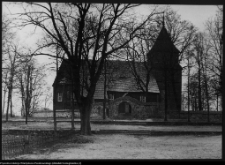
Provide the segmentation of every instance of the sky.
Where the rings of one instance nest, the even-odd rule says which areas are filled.
[[[217,7],[216,5],[168,5],[173,9],[180,15],[182,20],[185,20],[189,21],[201,31],[205,30],[204,29],[204,24],[209,18],[213,18],[216,15]],[[18,31],[18,35],[17,42],[21,43],[23,45],[32,47],[32,45],[34,45],[41,33],[41,31],[36,30],[34,34],[34,28],[27,27],[23,29]],[[20,9],[17,5],[14,5],[3,2],[3,13],[15,13],[21,11],[21,7]],[[142,5],[135,11],[137,12],[144,15],[149,13],[151,12],[150,7],[150,5]],[[48,57],[42,56],[40,56],[36,59],[38,59],[39,63],[53,62]],[[55,77],[54,73],[49,74],[47,78],[48,85],[52,85]]]
[[[217,7],[218,6],[206,5],[203,6],[199,5],[175,5],[171,6],[171,7],[180,14],[182,19],[192,22],[195,26],[199,28],[199,30],[203,31],[204,29],[204,24],[206,20],[215,16],[216,15]]]
[[[201,31],[205,30],[204,29],[204,24],[206,20],[215,16],[217,10],[217,6],[215,5],[169,5],[170,7],[176,11],[180,16],[181,14],[181,19],[190,21],[192,23]],[[33,38],[38,38],[38,37],[41,33],[40,31],[36,30],[34,34],[34,28],[31,28],[27,27],[22,30],[17,34],[20,38],[21,43],[25,45],[29,44],[35,44],[36,40],[33,40]],[[3,6],[3,12],[11,13],[15,13],[21,11],[21,8],[16,5],[14,5],[4,2],[2,6]],[[136,11],[137,13],[145,15],[150,13],[151,12],[150,7],[150,5],[141,5]]]

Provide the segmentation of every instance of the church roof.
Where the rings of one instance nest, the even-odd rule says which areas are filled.
[[[108,64],[107,70],[108,68],[110,74],[108,76],[110,80],[107,84],[106,90],[108,91],[115,92],[143,92],[139,87],[136,82],[132,73],[132,69],[130,68],[129,63],[128,61],[110,60],[112,61],[108,61],[107,60]],[[103,99],[104,97],[104,88],[103,90],[104,82],[104,78],[102,77],[101,76],[96,86],[96,89],[94,97],[96,99]],[[156,80],[151,74],[150,79],[148,86],[148,92],[153,93],[159,93],[159,89]],[[143,65],[143,63],[137,62],[136,61],[135,65],[138,75],[140,75],[141,79],[145,82],[145,77],[146,70]]]
[[[107,91],[122,92],[143,92],[138,86],[134,77],[132,73],[132,70],[129,65],[130,65],[128,61],[111,60],[107,60],[107,72],[108,72],[107,76],[109,80],[109,82],[107,82]],[[103,99],[104,97],[104,77],[101,75],[98,82],[97,81],[94,97],[96,99]],[[155,93],[159,93],[159,89],[156,81],[152,74],[151,76],[150,74],[150,80],[148,86],[148,92]],[[138,75],[140,75],[141,79],[145,82],[145,78],[146,70],[144,67],[143,63],[139,62],[136,62],[135,65]],[[62,73],[63,67],[64,69],[65,65],[63,62],[59,70],[59,74],[56,79],[54,83],[63,83],[68,84],[71,82],[65,78]],[[84,95],[85,97],[87,93],[84,89]]]
[[[176,47],[172,41],[170,35],[164,26],[163,26],[153,46],[149,53],[158,52],[169,52],[178,53],[180,52]]]
[[[108,91],[127,92],[142,92],[142,91],[137,84],[133,74],[132,73],[133,70],[132,70],[128,61],[111,61],[111,63],[113,62],[112,66],[114,66],[114,80],[109,84],[109,88]],[[143,64],[145,63],[137,62],[136,61],[135,66],[137,73],[144,82],[146,82],[146,70]],[[152,93],[159,93],[159,91],[155,78],[150,73],[150,80],[148,86],[148,91]]]

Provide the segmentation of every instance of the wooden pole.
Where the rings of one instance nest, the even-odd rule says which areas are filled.
[[[73,92],[71,93],[71,101],[72,101],[72,110],[71,110],[71,129],[74,130],[76,128],[74,127],[74,109],[75,109],[75,106],[74,106],[74,98],[73,98]],[[74,85],[73,85],[74,86]],[[72,91],[73,91],[73,90]]]
[[[55,91],[56,85],[54,85],[53,88],[53,112],[54,126],[54,130],[56,134],[57,129],[56,116],[56,110],[55,106],[56,102],[56,97],[58,96],[55,96]]]
[[[53,112],[54,126],[54,130],[56,134],[57,128],[56,113],[56,107],[55,107],[57,96],[57,92],[56,94],[55,90],[57,87],[56,83],[53,87]],[[58,74],[58,44],[56,47],[56,78]]]
[[[189,60],[189,56],[188,59],[188,122],[190,122],[190,91],[189,87],[190,79],[190,73]]]
[[[219,95],[218,91],[216,94],[217,98],[217,113],[218,111],[218,103],[219,105],[218,100],[218,93]]]
[[[104,69],[104,95],[103,108],[103,119],[104,121],[106,117],[105,113],[106,105],[106,60],[105,58]]]
[[[29,84],[30,70],[30,65],[28,65],[27,79],[26,93],[26,121],[25,122],[27,125],[28,119],[29,108],[27,107],[29,107],[28,103],[29,104],[28,100],[29,102]]]

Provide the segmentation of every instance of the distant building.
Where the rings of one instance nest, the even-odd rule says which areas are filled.
[[[128,61],[108,60],[107,63],[107,71],[106,102],[107,106],[106,113],[108,117],[113,119],[118,118],[131,118],[144,119],[159,116],[164,117],[165,99],[166,88],[167,89],[168,101],[168,113],[173,113],[177,114],[181,109],[181,73],[182,69],[178,62],[179,51],[172,42],[169,34],[164,26],[163,27],[153,47],[147,55],[149,64],[151,64],[153,68],[151,73],[150,80],[148,87],[148,91],[147,95],[139,88],[133,75]],[[53,85],[54,91],[54,98],[57,100],[54,104],[56,111],[68,109],[71,109],[71,82],[69,82],[64,73],[66,63],[64,59],[61,65]],[[102,74],[96,86],[92,113],[98,113],[102,115],[104,96],[104,78]],[[146,71],[141,62],[135,63],[138,74],[144,80],[144,76]],[[81,90],[83,96],[87,95],[85,90]]]

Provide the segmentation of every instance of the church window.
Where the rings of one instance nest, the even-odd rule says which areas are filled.
[[[142,102],[146,102],[146,96],[140,96],[140,101]]]
[[[109,94],[109,100],[114,100],[114,95],[113,94]]]
[[[58,93],[58,100],[57,98],[58,102],[62,102],[62,96],[63,98],[62,93]]]

